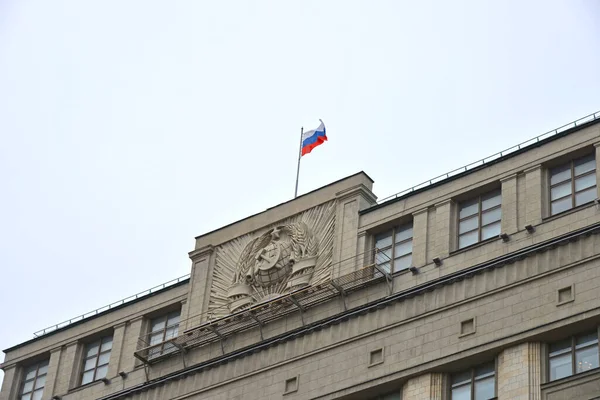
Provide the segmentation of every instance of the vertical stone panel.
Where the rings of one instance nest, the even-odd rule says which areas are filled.
[[[505,350],[498,356],[497,382],[497,392],[499,400],[541,400],[540,384],[541,380],[540,363],[540,343],[523,343]]]
[[[413,238],[412,261],[412,265],[419,267],[427,263],[427,235],[428,209],[423,209],[413,213]]]
[[[426,259],[429,263],[435,256],[434,254],[435,249],[437,229],[436,228],[436,213],[435,208],[429,207],[427,214],[427,236],[426,255]]]
[[[48,369],[44,391],[44,398],[51,398],[55,394],[54,390],[58,376],[60,360],[61,358],[62,348],[58,347],[50,351],[50,357]]]
[[[402,400],[442,400],[443,396],[443,376],[439,373],[428,373],[409,379],[403,387],[402,394]]]
[[[4,368],[4,376],[0,393],[0,400],[11,400],[16,397],[16,392],[18,385],[18,377],[16,365],[12,365],[12,366]]]
[[[188,295],[187,315],[182,314],[181,319],[188,319],[187,326],[181,327],[184,329],[189,329],[192,325],[200,323],[202,319],[200,316],[206,309],[208,304],[206,300],[210,294],[212,265],[214,264],[214,250],[213,246],[208,246],[194,251],[189,254],[192,261],[192,267]]]
[[[106,378],[110,379],[114,378],[120,370],[120,363],[122,352],[125,336],[126,323],[124,322],[114,326],[113,339],[113,344],[110,356],[107,374]]]
[[[55,384],[54,393],[59,394],[67,393],[70,388],[79,385],[79,372],[81,368],[82,361],[78,342],[72,342],[63,347],[61,354],[58,370],[58,376]]]
[[[594,144],[595,148],[596,171],[597,194],[597,199],[600,198],[600,142]]]
[[[130,372],[138,365],[142,362],[133,356],[134,352],[139,349],[148,346],[139,344],[139,339],[144,333],[144,316],[139,316],[129,321],[126,327],[125,334],[121,351],[121,358],[119,371]]]
[[[515,174],[501,180],[501,191],[502,203],[501,207],[502,211],[501,222],[501,229],[502,233],[512,234],[518,232],[517,217],[518,209],[517,196],[517,176]]]
[[[525,199],[526,204],[525,217],[525,224],[538,225],[542,220],[543,215],[542,212],[542,180],[543,172],[541,164],[525,170],[525,188],[526,192]]]
[[[435,208],[436,216],[436,245],[433,257],[438,257],[442,258],[447,257],[451,250],[452,228],[455,225],[452,220],[452,200],[447,200],[440,203],[436,204]]]
[[[523,229],[526,224],[525,222],[526,218],[525,219],[526,213],[526,203],[525,199],[526,193],[526,181],[524,172],[517,175],[517,223],[518,229]]]

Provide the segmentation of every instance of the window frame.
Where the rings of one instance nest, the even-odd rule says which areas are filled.
[[[166,341],[174,338],[179,335],[179,329],[181,322],[181,310],[177,309],[157,316],[149,319],[148,328],[148,336],[150,349],[148,351],[148,355],[149,359],[157,358],[165,354],[165,347]],[[153,322],[162,318],[165,318],[163,327],[159,330],[153,331]],[[154,344],[150,344],[153,336],[160,332],[163,334],[160,342]],[[167,331],[171,328],[176,326],[176,332],[174,336],[167,339]],[[169,320],[175,316],[176,314],[178,318],[177,324],[168,325]]]
[[[413,264],[413,260],[412,258],[413,254],[414,228],[413,221],[396,225],[389,229],[375,234],[372,236],[375,243],[374,250],[374,263],[378,266],[386,263],[389,261],[378,262],[377,255],[391,249],[391,256],[389,260],[390,265],[390,269],[389,273],[391,274],[402,271],[408,270]],[[391,244],[380,249],[376,247],[377,237],[381,236],[391,232]],[[396,258],[399,259],[410,256],[411,258],[410,264],[405,268],[397,270],[395,268],[395,264]],[[409,252],[397,257],[396,257],[396,246],[411,242],[410,252]],[[409,229],[412,231],[410,237],[397,242],[395,241],[397,233],[406,230],[404,229]]]
[[[83,348],[81,372],[79,378],[79,382],[80,386],[91,384],[100,380],[107,377],[105,376],[101,378],[97,378],[97,372],[100,367],[107,366],[107,374],[108,372],[108,365],[110,365],[110,356],[112,352],[114,338],[112,334],[110,335],[103,336],[95,340],[84,344]],[[88,357],[87,354],[89,348],[98,343],[98,350],[96,354]],[[83,378],[85,373],[90,371],[94,371],[93,376],[91,381],[83,383]],[[93,369],[86,370],[85,367],[87,361],[92,359],[95,358],[95,363]],[[104,364],[99,365],[98,363],[101,355],[108,354],[108,361]],[[109,338],[111,342],[111,346],[109,350],[102,351],[102,346],[107,343]]]
[[[495,237],[493,236],[482,240],[482,229],[496,223],[500,223],[500,229],[499,236],[502,232],[502,187],[487,191],[478,195],[467,198],[461,201],[457,202],[456,215],[456,249],[461,250],[488,240],[495,239],[500,236]],[[460,226],[461,222],[474,218],[476,214],[472,214],[462,218],[460,217],[461,205],[474,199],[478,199],[476,203],[478,208],[476,216],[477,215],[478,226],[475,228],[465,232],[460,233]],[[500,200],[499,204],[485,210],[482,209],[482,199],[487,196],[497,191]],[[482,219],[483,215],[495,210],[500,209],[500,218],[484,225],[482,225]],[[477,241],[462,247],[460,245],[460,237],[477,231]]]
[[[30,398],[33,398],[33,394],[41,388],[36,387],[36,383],[40,377],[47,377],[50,359],[46,359],[22,368],[23,374],[21,381],[18,395],[18,399],[20,399],[26,395],[30,395]],[[32,380],[26,380],[27,372],[35,366],[35,374]],[[30,391],[25,393],[25,386],[28,382],[32,382],[32,386]],[[40,367],[46,367],[46,371],[42,374],[39,375]],[[44,381],[44,385],[41,389],[42,395],[42,399],[45,388],[46,381]]]
[[[547,382],[549,383],[579,375],[587,371],[576,372],[576,354],[578,349],[575,347],[577,346],[576,342],[578,337],[582,337],[589,334],[596,332],[596,341],[595,345],[598,352],[598,359],[599,367],[593,368],[596,369],[600,368],[600,328],[593,331],[589,331],[579,334],[570,336],[564,339],[548,343],[547,347],[546,358]],[[560,378],[552,379],[551,374],[551,345],[568,339],[570,342],[570,349],[568,353],[570,355],[571,367],[571,374]],[[592,343],[591,345],[583,347],[586,348],[590,348],[594,346]],[[562,354],[567,354],[566,352]]]
[[[597,167],[597,162],[594,151],[585,155],[573,158],[566,162],[547,168],[548,198],[548,216],[551,217],[571,210],[575,208],[592,202],[593,200],[577,205],[576,204],[576,198],[577,194],[587,191],[593,188],[597,191],[598,183],[596,178],[595,185],[576,191],[575,183],[577,179],[590,175],[596,175]],[[575,162],[591,156],[594,161],[594,169],[584,172],[579,175],[575,175]],[[566,166],[568,164],[570,173],[569,178],[553,184],[551,183],[553,170]],[[552,200],[552,189],[567,183],[565,182],[570,181],[570,186],[571,192],[568,194]],[[571,206],[567,209],[554,213],[552,211],[552,206],[554,202],[561,201],[570,197],[571,202]]]
[[[453,398],[452,394],[453,390],[452,376],[455,375],[466,372],[470,373],[469,383],[470,387],[470,400],[475,400],[475,382],[492,376],[494,377],[494,396],[490,399],[497,399],[498,382],[497,380],[498,376],[497,371],[497,362],[495,358],[494,360],[486,363],[479,364],[473,367],[450,374],[447,387],[448,393],[448,399],[452,400]],[[493,375],[489,375],[492,373],[488,373],[478,377],[480,379],[476,379],[475,373],[477,369],[488,365],[493,365]]]

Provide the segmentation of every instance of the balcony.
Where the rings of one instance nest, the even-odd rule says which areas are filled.
[[[354,266],[363,264],[365,258],[371,260],[365,266],[353,272],[314,286],[310,286],[290,292],[267,302],[263,302],[241,311],[230,314],[224,317],[216,318],[211,314],[196,315],[180,322],[182,326],[194,327],[181,332],[178,336],[159,343],[151,343],[149,334],[139,337],[138,350],[134,353],[135,357],[148,364],[157,362],[167,357],[184,352],[191,348],[203,346],[215,342],[221,342],[221,348],[224,354],[223,341],[228,337],[257,327],[263,340],[263,327],[271,322],[292,314],[299,313],[304,326],[304,311],[337,297],[343,297],[352,292],[382,282],[387,282],[391,290],[391,274],[378,266],[390,260],[383,254],[374,249],[338,263],[341,267],[350,265]],[[222,315],[222,311],[214,314]]]

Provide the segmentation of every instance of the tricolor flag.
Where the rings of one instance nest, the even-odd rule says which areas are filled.
[[[318,128],[314,130],[303,132],[302,136],[301,151],[301,155],[303,156],[311,152],[313,148],[317,147],[327,140],[326,131],[323,121],[319,119],[320,123]]]

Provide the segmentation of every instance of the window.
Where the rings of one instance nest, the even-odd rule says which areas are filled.
[[[549,350],[549,365],[550,381],[559,379],[599,367],[598,331],[570,338],[550,345]]]
[[[29,367],[24,370],[24,376],[21,388],[19,400],[41,400],[42,398],[48,369],[49,359]]]
[[[550,169],[549,173],[550,177],[550,192],[551,216],[589,202],[595,200],[597,196],[596,187],[596,162],[593,154],[573,160],[563,165]]]
[[[177,336],[180,319],[180,311],[178,310],[151,320],[150,327],[150,346],[158,345],[150,349],[149,354],[149,358],[156,357],[163,354],[169,353],[176,349],[172,343],[163,343],[166,341]]]
[[[385,395],[378,396],[374,398],[370,399],[371,400],[401,400],[400,392],[393,392]]]
[[[451,400],[487,400],[495,398],[495,364],[492,362],[473,369],[452,375],[451,382]]]
[[[475,198],[463,202],[459,204],[459,209],[458,248],[460,249],[484,240],[494,237],[498,237],[501,232],[501,192],[499,189]]]
[[[82,385],[99,380],[106,377],[113,339],[112,336],[108,336],[94,342],[86,345],[84,355],[84,364],[81,382]]]
[[[388,272],[393,272],[407,269],[411,266],[412,260],[412,250],[413,230],[412,223],[394,228],[375,237],[375,245],[376,251],[375,260],[376,264]]]

